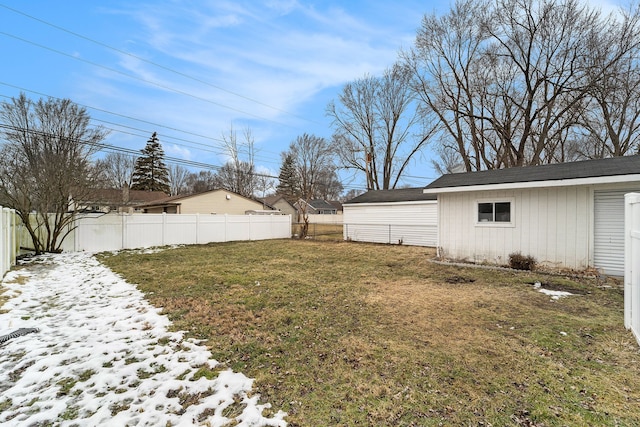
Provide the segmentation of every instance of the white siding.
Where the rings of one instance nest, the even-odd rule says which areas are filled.
[[[359,204],[343,205],[344,213],[344,238],[355,241],[382,243],[401,244],[437,247],[437,201],[415,201],[413,202],[365,203]]]
[[[583,269],[588,267],[590,263],[589,253],[591,229],[591,191],[587,186],[514,190],[439,194],[438,206],[440,254],[447,258],[465,260],[480,263],[485,262],[502,265],[508,264],[509,254],[516,252],[535,257],[538,262],[547,266]],[[512,223],[507,226],[497,223],[477,223],[477,201],[493,199],[508,199],[512,201]]]

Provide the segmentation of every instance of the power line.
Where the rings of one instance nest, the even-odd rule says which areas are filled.
[[[251,113],[216,102],[212,100],[177,89],[171,87],[154,81],[143,78],[82,58],[58,50],[20,37],[0,30],[0,35],[12,38],[20,41],[55,53],[84,63],[116,73],[135,80],[155,86],[165,90],[189,97],[246,115],[263,120],[271,122],[275,124],[292,128],[292,126]]]
[[[99,151],[104,151],[119,152],[124,154],[133,155],[140,158],[140,151],[128,148],[115,146],[110,144],[94,142],[78,139],[78,143],[95,148]],[[178,164],[203,169],[219,170],[223,167],[207,163],[175,158],[170,156],[163,156],[164,160],[171,163]],[[0,123],[0,129],[3,129],[16,132],[24,132],[41,136],[54,137],[60,137],[57,135],[33,129],[23,128]],[[273,178],[277,179],[279,177],[256,172],[250,172],[251,175],[259,177]]]
[[[77,105],[89,109],[112,115],[123,118],[151,125],[157,127],[195,136],[202,138],[224,143],[224,140],[192,132],[169,126],[164,125],[146,120],[136,118],[107,110],[74,102]],[[0,81],[0,85],[6,86],[26,92],[49,98],[57,100],[61,100],[63,99],[40,92],[31,90],[15,85]]]
[[[200,134],[169,126],[164,125],[157,123],[114,112],[104,109],[74,102],[77,105],[88,109],[123,118],[151,125],[155,128],[162,128],[214,141],[223,144],[227,142],[223,139],[217,138]],[[2,85],[22,91],[57,100],[62,100],[60,98],[37,91],[30,90],[19,86],[0,81],[0,85]],[[183,139],[163,134],[163,138],[167,138],[186,141],[197,145],[201,145],[207,147],[207,145],[193,141]],[[263,158],[266,163],[279,164],[279,162],[274,161],[267,157]],[[266,152],[278,157],[281,154],[260,149],[260,151]],[[150,133],[152,131],[134,128],[135,129],[144,132]],[[0,95],[8,99],[12,98],[11,96],[5,95]],[[125,125],[116,124],[116,126],[121,126],[127,128],[127,126]],[[216,152],[216,154],[220,155],[224,154],[224,152]],[[92,120],[101,121],[101,120],[92,117]],[[186,147],[189,148],[200,149],[193,147]],[[122,133],[128,133],[126,132],[118,131]],[[205,152],[210,150],[201,150]],[[137,136],[145,136],[141,135],[134,135]],[[119,130],[113,129],[115,131]]]
[[[1,3],[0,6],[15,13],[36,21],[79,38],[90,42],[123,55],[125,55],[145,63],[208,86],[224,92],[274,110],[315,124],[321,124],[317,122],[290,112],[243,95],[179,71],[123,50],[114,47],[107,44],[75,32],[47,21],[28,14],[22,11],[15,9]]]

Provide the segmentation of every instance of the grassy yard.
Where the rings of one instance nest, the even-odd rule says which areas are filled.
[[[144,291],[153,304],[163,308],[178,328],[207,341],[216,359],[256,380],[255,389],[266,402],[289,413],[289,426],[435,426],[439,425],[476,426],[545,426],[640,425],[640,351],[633,337],[623,328],[623,295],[618,283],[570,279],[556,276],[443,266],[427,262],[434,252],[426,248],[335,242],[282,240],[190,246],[152,254],[121,253],[115,256],[103,255],[102,261]],[[531,286],[537,280],[550,289],[570,291],[576,295],[554,301]]]

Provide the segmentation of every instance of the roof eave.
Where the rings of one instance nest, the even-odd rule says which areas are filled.
[[[423,204],[428,203],[433,204],[437,203],[437,200],[430,200],[424,199],[422,200],[414,200],[406,201],[408,200],[400,201],[383,201],[377,202],[371,201],[367,202],[343,203],[343,206],[349,206],[347,207],[358,206],[370,206],[393,205],[408,205]]]
[[[607,184],[611,184],[631,182],[640,182],[640,174],[632,174],[630,175],[622,175],[579,178],[556,180],[534,181],[494,184],[461,186],[437,188],[425,188],[422,193],[429,194],[436,194],[462,192],[484,191],[533,188],[561,187],[566,186],[586,185]]]

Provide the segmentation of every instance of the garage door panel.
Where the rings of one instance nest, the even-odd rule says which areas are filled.
[[[603,191],[594,191],[594,266],[606,274],[620,276],[624,275],[624,194],[634,190]]]

